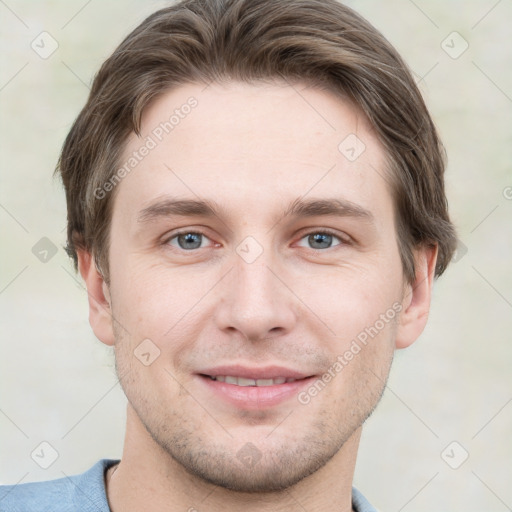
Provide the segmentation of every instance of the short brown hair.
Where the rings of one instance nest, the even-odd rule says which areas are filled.
[[[449,263],[456,246],[455,230],[449,219],[444,187],[445,152],[427,108],[408,68],[391,44],[370,24],[351,9],[334,0],[184,0],[151,15],[130,33],[103,65],[94,80],[88,100],[66,138],[56,172],[60,172],[65,187],[68,210],[67,251],[77,267],[77,248],[93,253],[98,269],[109,284],[108,264],[109,238],[114,191],[99,199],[95,192],[114,175],[130,132],[139,134],[143,109],[157,96],[175,87],[188,83],[205,83],[235,80],[251,83],[260,80],[283,79],[289,81],[306,82],[348,97],[366,116],[386,151],[391,188],[395,204],[397,235],[405,277],[410,283],[416,274],[412,249],[425,244],[439,246],[435,276],[440,275]]]

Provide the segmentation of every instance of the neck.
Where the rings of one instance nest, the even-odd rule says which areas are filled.
[[[106,478],[108,500],[112,512],[132,512],[143,510],[150,512],[167,512],[182,511],[195,512],[206,509],[210,512],[235,512],[243,508],[244,512],[294,512],[300,510],[311,512],[320,512],[331,511],[348,512],[352,511],[351,497],[353,476],[361,429],[354,433],[327,464],[296,484],[282,491],[265,493],[244,493],[232,491],[212,484],[195,475],[189,473],[152,439],[132,408],[128,405],[127,425],[123,456],[120,463],[109,471]]]

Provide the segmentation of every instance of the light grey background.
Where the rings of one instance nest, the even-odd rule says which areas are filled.
[[[512,235],[512,45],[511,41],[512,7],[510,0],[441,1],[411,0],[354,0],[347,2],[380,29],[405,57],[415,74],[448,149],[449,163],[446,179],[451,212],[464,246],[445,275],[436,283],[429,325],[419,341],[407,350],[398,352],[384,399],[365,427],[354,482],[381,511],[511,511],[512,409],[511,361],[512,349]],[[0,105],[2,115],[0,212],[2,253],[0,292],[2,334],[0,418],[1,484],[50,479],[84,471],[101,457],[121,457],[126,403],[116,379],[111,352],[96,340],[89,326],[86,294],[64,251],[66,210],[62,185],[51,177],[61,144],[86,98],[93,74],[122,38],[146,16],[165,2],[136,0],[49,1],[9,0],[0,2],[1,38]],[[40,53],[51,50],[51,40],[40,33],[46,30],[60,46],[44,60],[30,47],[33,40]],[[59,249],[56,255],[44,255],[37,244],[45,236]],[[59,456],[47,470],[35,463],[50,462],[53,448]],[[469,49],[454,59],[467,41]],[[462,459],[466,450],[470,457],[456,470]]]

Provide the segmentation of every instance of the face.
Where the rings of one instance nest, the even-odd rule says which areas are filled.
[[[234,83],[226,85],[186,85],[160,96],[144,113],[141,137],[131,136],[125,151],[126,159],[145,153],[116,188],[111,230],[109,294],[114,322],[116,365],[129,404],[158,446],[187,471],[207,481],[236,491],[259,492],[286,488],[326,465],[358,430],[378,402],[388,374],[397,334],[404,287],[390,191],[385,180],[384,151],[364,119],[350,104],[326,92],[296,84],[251,85]],[[163,124],[175,113],[171,128]]]

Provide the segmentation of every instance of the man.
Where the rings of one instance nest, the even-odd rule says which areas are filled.
[[[6,487],[0,492],[0,510],[105,511],[327,511],[375,510],[351,484],[362,426],[381,398],[395,349],[407,347],[418,338],[427,321],[433,280],[444,271],[455,248],[455,233],[448,216],[443,181],[443,150],[430,116],[406,66],[388,42],[360,16],[334,0],[187,0],[153,14],[132,32],[98,71],[88,100],[65,141],[58,169],[64,182],[68,207],[68,249],[88,288],[91,327],[101,342],[114,347],[117,373],[128,400],[126,439],[121,461],[103,459],[87,472],[71,479]]]

